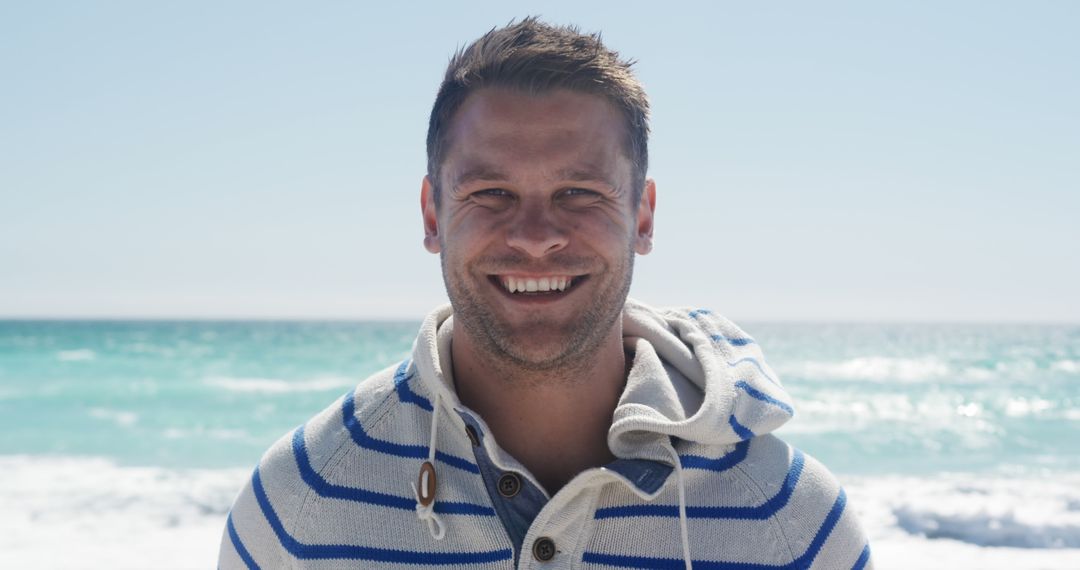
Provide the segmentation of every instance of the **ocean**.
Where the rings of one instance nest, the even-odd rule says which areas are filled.
[[[0,322],[0,568],[213,568],[228,506],[270,443],[325,407],[366,375],[407,358],[419,322],[20,321]],[[1080,325],[820,324],[740,323],[758,342],[796,403],[796,416],[777,434],[831,467],[843,484],[868,533],[878,568],[1080,569]]]

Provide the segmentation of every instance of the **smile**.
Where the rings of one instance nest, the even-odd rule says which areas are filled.
[[[561,292],[565,291],[573,286],[582,276],[553,275],[545,276],[526,276],[500,275],[495,277],[505,290],[511,293]]]

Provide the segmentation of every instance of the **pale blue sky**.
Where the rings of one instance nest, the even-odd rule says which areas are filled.
[[[655,253],[639,259],[633,295],[647,302],[711,307],[738,319],[1080,321],[1080,2],[749,3],[506,2],[367,5],[357,2],[67,2],[0,3],[0,316],[418,318],[445,298],[437,258],[422,250],[418,200],[427,116],[446,61],[455,48],[514,17],[540,13],[546,20],[600,31],[609,45],[636,60],[654,110],[651,173],[659,185]]]

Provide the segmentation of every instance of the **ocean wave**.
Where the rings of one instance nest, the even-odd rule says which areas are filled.
[[[1005,415],[1012,417],[1039,416],[1044,415],[1048,412],[1057,408],[1057,404],[1048,400],[1040,398],[1030,398],[1016,397],[1010,399],[1005,403],[1004,410]]]
[[[150,559],[157,568],[213,568],[228,508],[251,472],[246,468],[212,469],[168,469],[156,467],[124,467],[102,458],[0,456],[5,482],[0,491],[0,568],[80,568],[84,567],[143,568]],[[878,569],[935,568],[997,570],[1021,568],[1073,569],[1080,553],[1076,546],[1080,532],[1080,474],[1030,476],[953,474],[918,477],[847,477],[840,475],[852,507],[866,530]]]
[[[1080,374],[1080,361],[1072,360],[1059,360],[1050,365],[1051,370],[1074,374]]]
[[[101,458],[12,456],[0,456],[0,470],[5,474],[0,493],[0,568],[80,568],[85,567],[140,568],[153,559],[155,567],[168,568],[214,567],[217,548],[230,504],[251,472],[247,469],[201,469],[177,470],[154,467],[125,467]]]
[[[66,362],[77,361],[88,361],[96,359],[96,353],[90,349],[75,349],[73,350],[64,350],[57,352],[56,356],[57,360]]]
[[[915,383],[938,380],[959,380],[981,382],[1003,379],[1028,379],[1044,377],[1045,375],[1080,374],[1080,361],[1066,359],[1049,362],[1031,358],[1022,358],[989,363],[952,361],[934,356],[910,357],[911,358],[871,355],[841,360],[817,360],[774,362],[773,366],[783,378],[795,378],[831,381],[895,381]]]
[[[873,543],[874,534],[886,540],[918,538],[930,541],[954,541],[979,547],[1060,550],[1080,547],[1080,481],[1080,474],[1067,474],[1017,478],[1004,476],[950,474],[922,478],[907,477],[860,478],[847,485]]]
[[[93,418],[112,422],[121,427],[129,427],[135,424],[138,420],[138,414],[128,411],[108,409],[109,408],[90,408],[87,413]]]
[[[985,402],[966,401],[960,394],[942,392],[918,393],[884,393],[868,394],[829,390],[813,393],[797,399],[795,419],[790,423],[791,428],[800,433],[818,433],[835,431],[848,433],[854,428],[906,425],[912,433],[924,434],[937,430],[991,432],[998,430],[988,422],[997,418],[998,409]],[[1031,413],[1039,413],[1043,408],[1031,407]],[[1018,412],[1021,404],[1014,403]]]
[[[934,357],[912,358],[899,358],[879,356],[867,356],[839,361],[808,361],[792,365],[779,367],[779,371],[782,376],[832,380],[887,380],[918,381],[946,377],[953,372],[948,364]]]
[[[1006,393],[975,395],[959,390],[900,391],[874,393],[840,388],[810,391],[795,398],[796,416],[784,429],[797,433],[850,433],[852,429],[864,429],[881,433],[885,431],[929,437],[943,437],[943,432],[964,439],[965,443],[978,447],[986,443],[985,437],[1004,435],[1019,421],[1032,420],[1047,421],[1080,419],[1080,412],[1065,401],[1057,401],[1032,395],[1023,396]]]
[[[245,440],[251,437],[250,433],[245,430],[235,429],[207,429],[201,426],[197,428],[188,430],[177,428],[168,428],[162,432],[162,436],[168,439],[177,439],[204,438],[214,440]]]
[[[270,378],[211,377],[204,379],[203,384],[233,392],[279,394],[297,392],[312,392],[332,390],[355,385],[357,380],[340,377],[328,377],[294,381]]]

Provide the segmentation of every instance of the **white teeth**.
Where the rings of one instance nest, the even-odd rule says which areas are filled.
[[[537,278],[526,278],[506,276],[503,281],[504,288],[512,293],[525,292],[538,292],[565,291],[572,283],[574,278],[566,276],[557,276]]]

